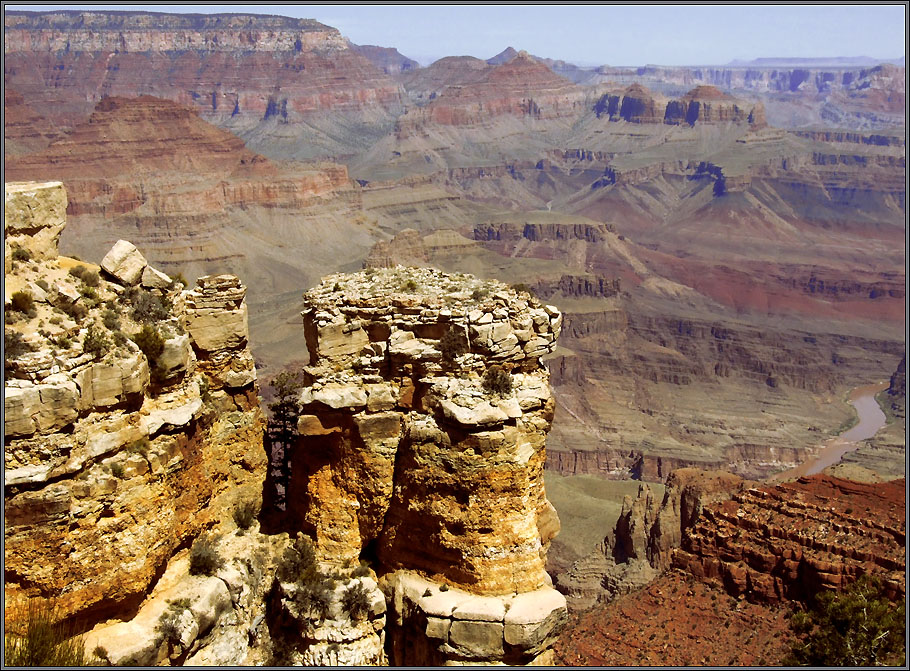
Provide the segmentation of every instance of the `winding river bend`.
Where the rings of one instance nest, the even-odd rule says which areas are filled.
[[[857,424],[840,435],[827,441],[814,457],[791,469],[775,475],[771,479],[775,481],[789,480],[802,476],[815,474],[839,462],[845,454],[858,449],[860,441],[871,438],[886,424],[886,418],[875,399],[875,395],[888,387],[887,381],[855,388],[849,395],[849,402],[855,407],[859,420]]]

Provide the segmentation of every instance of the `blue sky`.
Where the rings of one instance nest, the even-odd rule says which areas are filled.
[[[803,57],[866,56],[874,58],[896,58],[906,53],[906,8],[904,4],[857,5],[686,5],[318,5],[280,4],[261,5],[221,4],[164,5],[123,3],[118,5],[22,3],[5,5],[10,9],[126,9],[174,12],[250,12],[312,18],[336,28],[354,43],[396,47],[404,54],[425,64],[445,55],[469,55],[487,59],[510,45],[542,57],[561,59],[584,65],[690,65],[725,64],[736,58],[746,60],[762,57]]]

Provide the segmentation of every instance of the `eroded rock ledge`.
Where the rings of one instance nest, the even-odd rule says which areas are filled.
[[[377,562],[379,583],[390,605],[386,632],[392,664],[501,663],[513,664],[548,663],[551,645],[566,619],[565,600],[552,586],[544,567],[548,545],[559,529],[558,518],[543,489],[544,442],[555,408],[541,356],[553,351],[563,318],[557,310],[503,284],[430,270],[397,268],[331,276],[305,295],[304,328],[310,359],[300,400],[299,440],[289,453],[291,472],[287,500],[289,519],[314,539],[318,560],[342,564],[364,558]],[[492,367],[498,367],[499,386],[490,383]]]

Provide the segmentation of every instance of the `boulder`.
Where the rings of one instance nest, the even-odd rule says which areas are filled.
[[[66,222],[67,195],[63,183],[56,181],[49,182],[13,182],[5,184],[5,205],[4,212],[6,245],[27,248],[33,260],[48,260],[58,257],[58,241]]]
[[[142,287],[153,289],[159,289],[163,290],[168,288],[172,284],[172,279],[167,275],[147,264],[142,272],[140,282]]]
[[[148,264],[145,258],[132,243],[124,240],[118,240],[113,247],[102,260],[101,265],[102,269],[109,273],[123,284],[130,286],[138,284],[143,276],[143,272]]]

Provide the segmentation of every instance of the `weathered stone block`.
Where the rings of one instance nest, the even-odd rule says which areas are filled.
[[[138,284],[147,265],[147,261],[133,244],[124,240],[119,240],[101,261],[101,268],[116,278],[123,284],[130,286]]]
[[[487,659],[501,657],[503,653],[504,630],[502,622],[484,622],[465,620],[454,620],[449,631],[449,644],[457,653],[473,659]]]
[[[46,260],[58,257],[58,240],[65,226],[67,201],[66,190],[61,182],[14,182],[5,184],[5,204],[4,213],[6,242],[12,246],[21,246],[27,248],[35,260]]]

